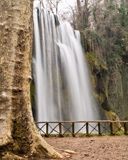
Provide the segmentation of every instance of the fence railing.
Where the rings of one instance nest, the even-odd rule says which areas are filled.
[[[40,122],[36,123],[37,126],[42,136],[47,136],[45,137],[54,136],[61,136],[59,137],[68,136],[73,136],[73,137],[77,136],[81,136],[102,135],[112,135],[123,134],[128,135],[128,121],[115,121],[103,120],[101,121],[71,121],[53,122]]]

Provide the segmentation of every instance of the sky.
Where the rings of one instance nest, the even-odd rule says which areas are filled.
[[[76,0],[62,0],[59,5],[59,7],[63,8],[62,9],[69,6],[75,6],[76,2]]]
[[[70,6],[74,7],[76,3],[76,0],[61,0],[59,4],[58,9],[61,13],[61,10],[63,12],[70,9],[70,7],[68,6]],[[47,0],[43,0],[44,4],[48,1]],[[54,3],[56,0],[53,0]]]
[[[65,20],[65,19],[70,21],[71,19],[72,13],[72,9],[70,8],[73,8],[74,9],[76,5],[76,0],[62,0],[59,2],[58,9],[58,13],[57,13],[60,20]],[[44,5],[46,8],[47,6],[48,8],[47,3],[48,5],[47,0],[43,0]],[[56,15],[56,9],[53,9],[53,11]],[[51,0],[55,3],[57,1],[55,0]]]
[[[68,16],[69,18],[71,13],[72,15],[71,7],[74,9],[76,5],[76,0],[61,0],[61,1],[58,6],[58,15],[64,15],[64,13],[67,20],[68,18]]]

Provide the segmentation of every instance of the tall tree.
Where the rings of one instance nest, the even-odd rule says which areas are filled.
[[[62,156],[54,150],[51,146],[47,144],[38,132],[33,120],[30,101],[30,91],[31,63],[32,41],[32,0],[2,0],[0,3],[0,127],[1,125],[0,134],[0,159],[4,158],[5,159],[12,159],[17,157],[18,160],[24,155],[31,158],[33,157],[37,157],[37,159],[43,159],[45,156],[57,158],[61,158]]]

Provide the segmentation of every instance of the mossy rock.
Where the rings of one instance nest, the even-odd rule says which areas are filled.
[[[121,125],[119,121],[120,121],[120,120],[118,116],[115,112],[111,111],[105,111],[105,114],[108,120],[115,121],[117,122],[115,123],[113,123],[113,133],[118,134],[120,134],[124,133],[124,129]]]
[[[119,117],[118,116],[115,112],[111,111],[106,111],[105,114],[106,112],[106,116],[108,120],[115,121],[120,121]]]

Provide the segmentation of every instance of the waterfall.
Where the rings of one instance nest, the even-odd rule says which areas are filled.
[[[96,104],[92,96],[88,68],[82,49],[80,42],[80,35],[78,31],[74,31],[70,24],[67,22],[63,22],[58,25],[56,23],[56,19],[54,15],[50,12],[44,9],[43,8],[40,1],[36,0],[34,2],[33,16],[34,18],[34,52],[35,54],[33,58],[34,74],[34,78],[36,90],[36,95],[37,113],[38,121],[66,121],[73,120],[71,121],[86,120],[94,120],[98,119],[98,114]]]

